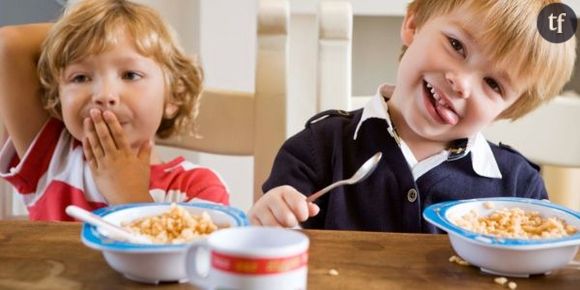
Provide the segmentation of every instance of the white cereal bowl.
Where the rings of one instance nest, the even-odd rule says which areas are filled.
[[[550,217],[557,217],[565,221],[580,231],[580,213],[558,205],[553,204],[548,201],[523,198],[503,197],[497,197],[445,202],[432,205],[426,208],[423,213],[425,219],[439,228],[447,232],[452,246],[457,254],[472,265],[479,267],[484,272],[498,275],[516,277],[528,277],[535,274],[548,274],[553,270],[565,266],[576,256],[580,243],[580,232],[577,231],[574,235],[560,238],[540,239],[521,239],[503,238],[471,232],[456,225],[451,221],[464,215],[473,210],[480,216],[487,216],[496,209],[518,207],[525,211],[537,211],[545,218]],[[488,208],[487,203],[493,204],[493,208]]]
[[[108,238],[107,232],[85,222],[82,227],[81,236],[83,243],[90,248],[102,251],[104,258],[112,268],[132,280],[145,283],[157,284],[161,282],[187,282],[185,258],[189,244],[140,244]],[[140,203],[138,204],[128,204],[102,208],[92,212],[110,222],[117,225],[137,219],[161,214],[169,211],[171,204],[167,203]],[[182,203],[178,205],[192,214],[198,215],[205,211],[209,214],[215,224],[233,227],[248,226],[249,222],[243,211],[235,208],[216,204],[204,203]]]

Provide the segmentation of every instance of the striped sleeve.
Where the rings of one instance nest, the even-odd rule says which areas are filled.
[[[63,123],[56,119],[50,119],[44,126],[35,138],[26,152],[22,159],[19,159],[10,137],[0,152],[0,177],[4,178],[15,187],[18,192],[22,194],[30,194],[36,192],[39,181],[46,172],[50,163],[59,139],[64,127]]]
[[[229,196],[227,188],[219,176],[209,168],[198,166],[180,157],[165,164],[157,166],[152,166],[151,177],[150,194],[156,202],[181,202],[188,201],[195,198],[223,204],[229,204]]]

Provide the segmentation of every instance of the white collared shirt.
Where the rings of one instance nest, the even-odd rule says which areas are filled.
[[[357,139],[358,132],[362,124],[368,119],[375,118],[386,120],[389,126],[388,132],[391,137],[396,139],[407,162],[412,171],[415,181],[429,171],[447,160],[450,153],[448,150],[444,150],[423,160],[418,161],[406,143],[396,135],[388,110],[388,106],[381,94],[381,85],[375,95],[365,106],[360,120],[356,127],[353,139]],[[473,170],[480,176],[491,178],[502,178],[502,176],[490,146],[480,131],[475,136],[469,139],[466,150],[471,153]]]

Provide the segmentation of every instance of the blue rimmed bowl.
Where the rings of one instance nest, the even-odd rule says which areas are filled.
[[[107,232],[85,222],[82,227],[81,236],[82,242],[88,247],[102,251],[104,258],[111,267],[128,278],[139,282],[156,284],[162,282],[187,282],[185,255],[190,244],[139,244],[110,238]],[[102,208],[92,212],[113,224],[119,225],[133,221],[137,219],[158,215],[169,211],[171,203],[139,203],[137,204],[127,204]],[[249,225],[247,217],[243,211],[233,207],[207,203],[182,203],[178,205],[192,214],[199,215],[203,212],[207,212],[215,224],[228,227],[237,227]]]
[[[425,219],[439,228],[447,232],[452,246],[457,254],[472,265],[480,267],[482,271],[497,275],[517,277],[525,277],[536,274],[548,274],[553,270],[567,265],[575,256],[580,244],[580,213],[576,211],[542,200],[507,197],[497,197],[444,202],[432,205],[426,208],[423,213]],[[505,238],[475,233],[456,225],[452,221],[463,216],[471,211],[475,211],[480,216],[489,216],[494,210],[517,207],[527,212],[532,211],[539,212],[544,218],[557,217],[576,228],[577,232],[573,235],[560,238],[532,239],[523,239]]]

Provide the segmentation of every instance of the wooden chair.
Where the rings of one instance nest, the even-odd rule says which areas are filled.
[[[352,89],[351,80],[352,63],[351,59],[352,51],[352,38],[353,14],[350,2],[337,2],[321,1],[319,7],[319,19],[318,64],[318,78],[317,82],[318,110],[321,111],[331,109],[347,109],[351,107],[351,93]]]
[[[169,146],[207,153],[226,155],[254,156],[253,201],[262,195],[261,186],[270,173],[274,157],[286,137],[286,102],[287,96],[286,81],[288,61],[288,39],[289,5],[287,0],[260,0],[258,11],[258,30],[255,87],[254,93],[221,90],[210,88],[204,90],[201,100],[201,109],[197,121],[198,133],[201,139],[190,136],[180,136],[167,140],[158,140],[159,145]]]
[[[12,190],[10,185],[2,179],[0,179],[0,201],[2,201],[0,204],[0,220],[10,215],[11,213],[12,196],[11,194]],[[0,144],[4,144],[6,139],[5,129],[0,119]]]

